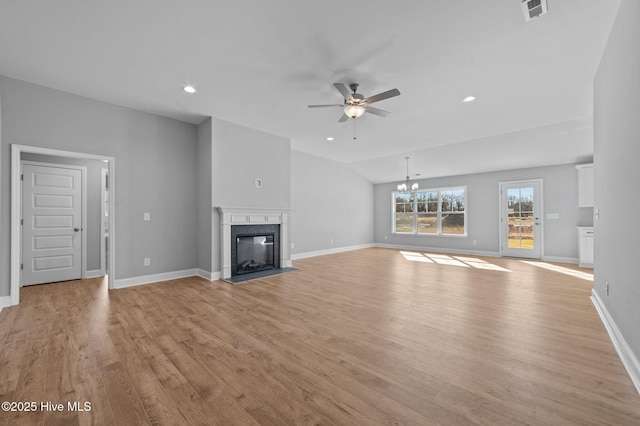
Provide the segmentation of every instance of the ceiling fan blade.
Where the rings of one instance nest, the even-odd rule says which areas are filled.
[[[343,107],[344,109],[344,104],[321,104],[317,105],[308,105],[309,108],[314,108],[331,107]]]
[[[344,122],[348,120],[350,118],[345,114],[343,113],[339,120],[337,121],[340,122]]]
[[[334,83],[334,87],[341,93],[345,100],[350,102],[353,101],[353,97],[349,90],[344,84],[340,83]]]
[[[383,110],[369,106],[366,106],[364,107],[367,112],[383,117],[388,117],[391,113],[388,111]]]
[[[370,104],[376,102],[393,97],[400,95],[400,93],[398,89],[392,89],[385,92],[380,93],[376,95],[366,98],[361,102],[364,104]]]

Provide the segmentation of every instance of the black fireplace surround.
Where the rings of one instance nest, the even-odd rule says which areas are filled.
[[[276,269],[280,267],[280,224],[264,224],[260,225],[231,225],[231,275],[233,276],[272,269]]]

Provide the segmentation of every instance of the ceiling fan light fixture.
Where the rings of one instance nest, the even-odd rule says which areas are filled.
[[[344,114],[353,119],[361,117],[364,114],[365,110],[364,106],[358,105],[346,105],[344,109]]]

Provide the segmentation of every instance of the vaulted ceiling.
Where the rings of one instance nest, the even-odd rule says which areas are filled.
[[[374,183],[402,180],[405,173],[405,156],[411,156],[410,171],[428,177],[584,161],[592,156],[592,83],[620,1],[549,0],[549,13],[525,23],[520,0],[392,1],[368,0],[335,1],[259,0],[210,1],[202,0],[16,1],[0,0],[0,74],[108,102],[196,123],[212,116],[292,139],[292,148],[346,163]],[[340,108],[310,109],[306,105],[343,102],[333,83],[360,83],[359,92],[366,96],[397,87],[402,95],[374,105],[393,113],[385,119],[371,114],[339,124]],[[190,96],[181,89],[185,84],[193,84],[198,92]],[[473,103],[461,102],[468,94],[477,97]]]

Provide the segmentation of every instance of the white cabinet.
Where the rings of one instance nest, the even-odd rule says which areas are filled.
[[[594,231],[593,227],[578,227],[579,233],[579,266],[582,267],[593,268],[594,260]]]
[[[578,207],[594,207],[594,175],[593,164],[575,165],[578,172]]]

